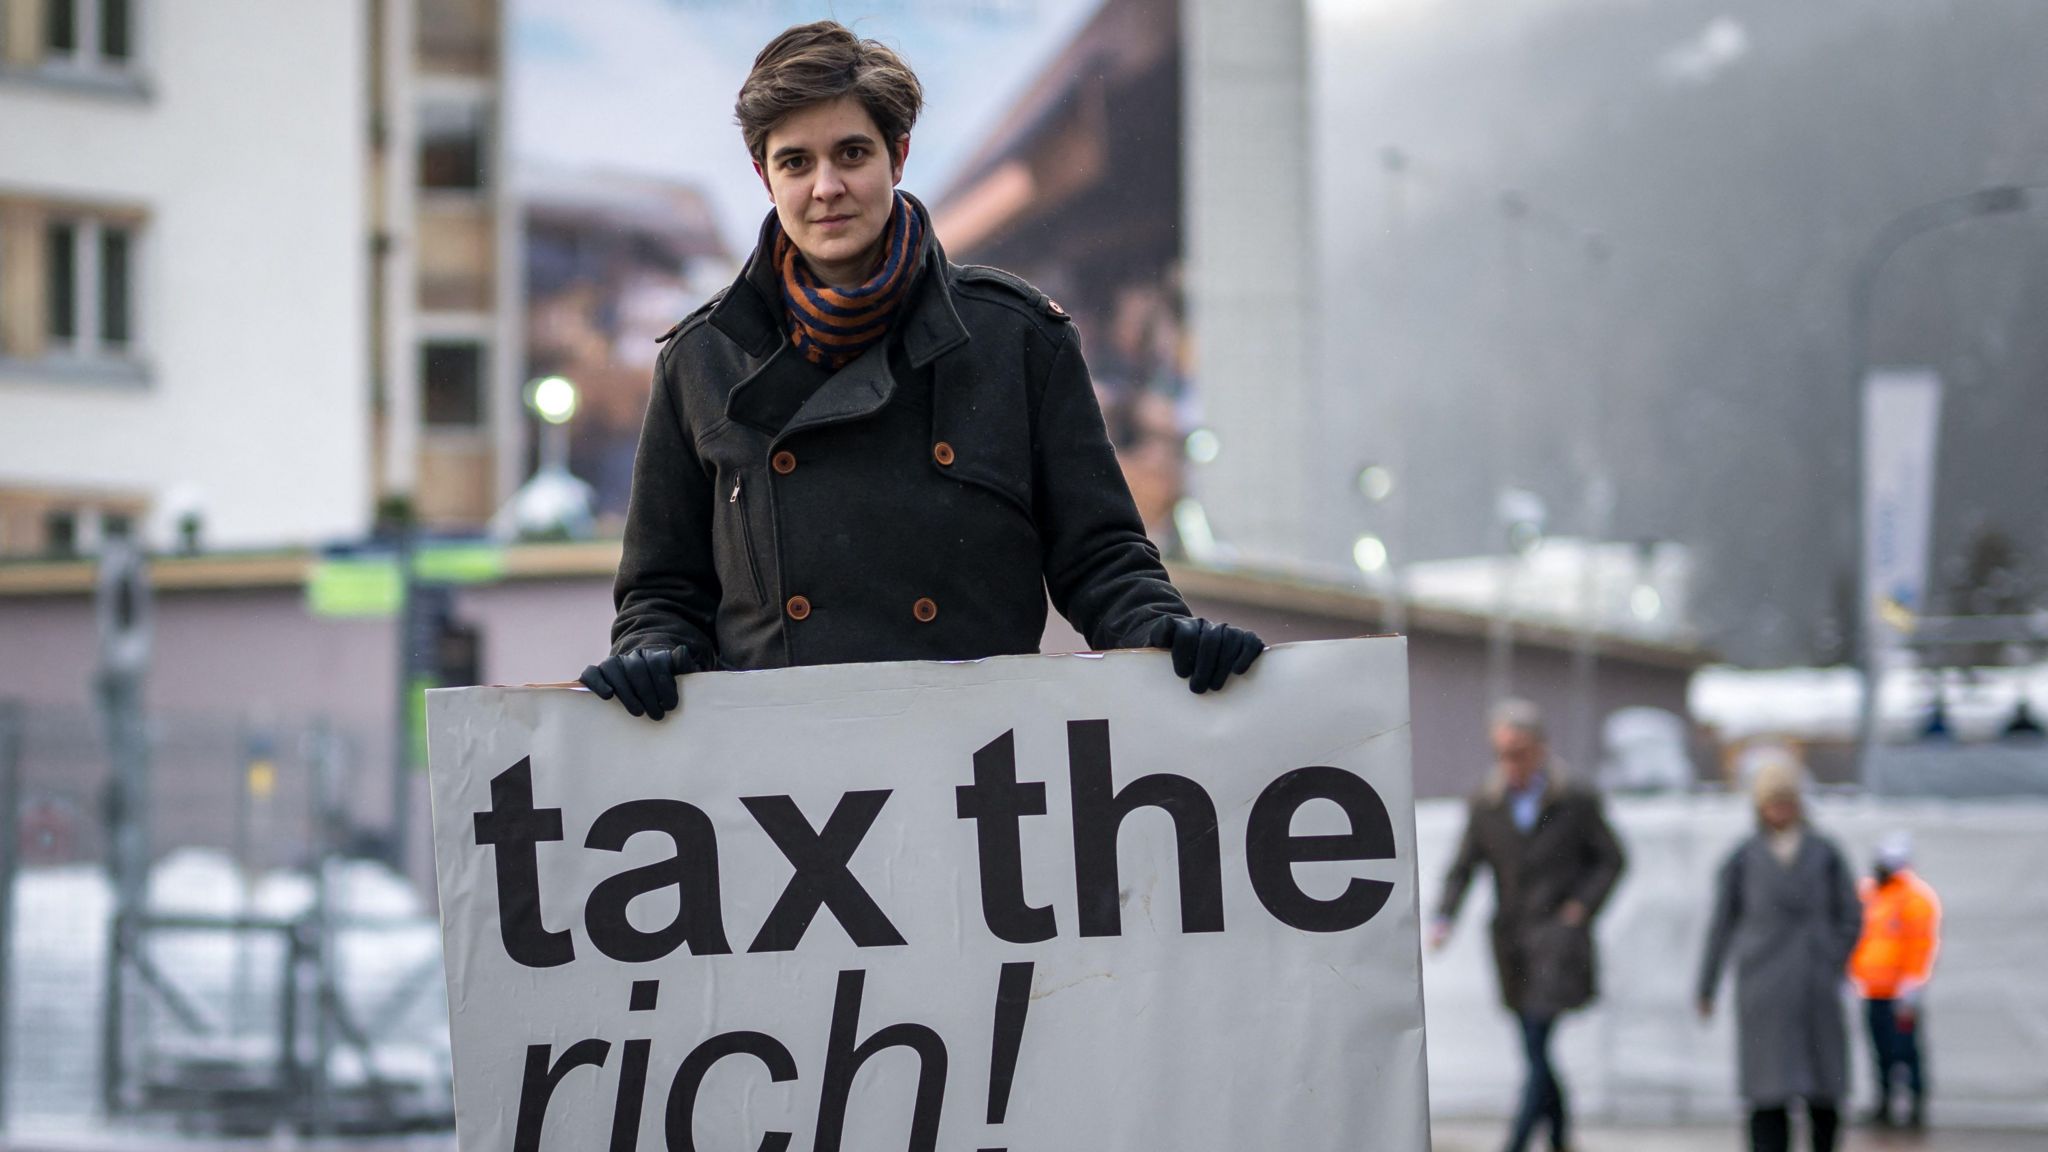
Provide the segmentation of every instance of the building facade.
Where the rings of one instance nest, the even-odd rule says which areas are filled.
[[[253,736],[289,748],[298,732],[320,731],[343,744],[349,815],[365,841],[382,836],[392,823],[397,624],[393,618],[319,615],[307,594],[322,558],[299,555],[162,557],[151,564],[153,634],[144,698],[155,732],[212,734],[205,740],[159,739],[153,770],[166,821],[185,821],[158,841],[221,845],[232,832],[235,742]],[[32,726],[23,767],[24,803],[62,814],[59,839],[77,859],[91,858],[100,835],[93,798],[106,761],[93,718],[93,677],[99,658],[92,564],[0,565],[0,649],[27,657],[0,662],[0,706],[21,706]],[[499,557],[497,578],[450,589],[449,620],[463,638],[463,663],[443,683],[565,683],[606,650],[619,545],[616,541],[510,544]],[[1492,767],[1484,720],[1488,694],[1488,622],[1483,616],[1451,609],[1410,612],[1408,650],[1416,794],[1423,797],[1460,795],[1478,785]],[[1706,655],[1690,647],[1605,634],[1590,638],[1549,628],[1524,634],[1517,659],[1532,698],[1561,721],[1583,704],[1597,717],[1643,705],[1682,715],[1687,685]],[[1388,606],[1358,589],[1275,574],[1175,564],[1170,574],[1198,614],[1250,627],[1272,644],[1384,633]],[[421,884],[428,881],[425,775],[408,767],[407,858]],[[1592,776],[1604,753],[1560,730],[1556,750]],[[1042,651],[1082,651],[1086,644],[1058,614],[1050,614]],[[1585,651],[1598,658],[1596,674],[1582,681],[1574,674]],[[1715,764],[1716,751],[1698,747],[1693,763]]]
[[[432,528],[480,529],[526,473],[527,418],[519,398],[517,217],[503,151],[503,24],[498,0],[344,0],[301,15],[257,0],[0,0],[0,425],[0,556],[90,554],[104,535],[139,531],[154,549],[272,547],[362,537],[380,507],[403,508]]]
[[[260,0],[5,0],[0,3],[0,553],[89,552],[103,534],[139,531],[164,546],[184,531],[211,544],[238,546],[354,534],[366,527],[369,479],[362,118],[366,24],[360,3],[279,6]]]
[[[1051,295],[1074,317],[1119,458],[1149,532],[1170,551],[1212,555],[1219,539],[1238,560],[1292,564],[1325,502],[1306,486],[1308,445],[1318,436],[1308,334],[1313,324],[1306,30],[1300,1],[1105,0],[1013,101],[935,204],[935,228],[952,259],[1014,270]]]
[[[519,233],[507,146],[504,71],[506,28],[501,0],[370,0],[366,18],[371,36],[369,139],[373,318],[369,340],[377,368],[373,399],[378,501],[406,504],[422,523],[443,528],[478,528],[511,496],[523,474],[529,424],[519,397],[518,318],[520,308]]]
[[[734,279],[740,262],[722,239],[709,198],[694,184],[653,177],[522,163],[520,173],[524,255],[524,370],[529,380],[561,375],[576,385],[575,419],[565,430],[568,471],[591,486],[597,533],[610,536],[622,532],[638,441],[662,338],[677,322]]]

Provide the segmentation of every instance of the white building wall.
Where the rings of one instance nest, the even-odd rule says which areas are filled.
[[[1191,326],[1206,422],[1221,440],[1218,458],[1196,471],[1191,483],[1218,538],[1248,559],[1299,560],[1326,498],[1314,490],[1313,477],[1324,473],[1310,338],[1315,331],[1306,18],[1304,0],[1188,0],[1183,6],[1184,219]]]
[[[24,78],[0,81],[0,192],[135,205],[147,211],[135,303],[148,379],[144,384],[79,379],[17,363],[0,370],[0,484],[142,489],[157,500],[187,490],[201,503],[208,546],[268,545],[358,534],[367,526],[370,505],[365,122],[366,30],[363,0],[152,0],[138,6],[144,96],[90,93]]]

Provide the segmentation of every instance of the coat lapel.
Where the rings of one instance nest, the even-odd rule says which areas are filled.
[[[773,265],[772,252],[776,227],[775,216],[771,210],[760,228],[755,248],[742,271],[711,313],[708,322],[753,358],[766,358],[775,352],[777,343],[788,345],[782,320],[779,279]]]
[[[898,323],[906,359],[913,369],[921,369],[942,355],[968,343],[970,336],[954,305],[948,273],[949,266],[936,238],[927,233],[928,252],[921,274],[922,283],[914,287],[908,313]]]
[[[776,436],[817,386],[817,374],[786,340],[781,342],[744,378],[727,395],[726,416],[735,422],[746,425],[770,437]]]
[[[896,380],[888,365],[888,344],[886,340],[870,347],[845,367],[834,373],[810,395],[776,437],[778,441],[803,431],[866,418],[881,410],[896,392]]]

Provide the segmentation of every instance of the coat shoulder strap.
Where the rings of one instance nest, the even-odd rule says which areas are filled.
[[[677,322],[655,339],[657,344],[665,344],[690,329],[707,320],[712,311],[724,298],[730,288],[721,288],[696,309]]]
[[[1022,278],[1001,269],[982,265],[962,265],[958,267],[957,280],[965,287],[972,288],[986,286],[995,290],[997,294],[1004,295],[1024,303],[1042,316],[1061,323],[1071,322],[1071,317],[1058,303]]]

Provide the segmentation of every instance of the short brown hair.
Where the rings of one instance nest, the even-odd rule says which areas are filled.
[[[827,20],[788,28],[762,49],[739,92],[734,111],[749,151],[756,161],[764,160],[767,137],[776,124],[803,108],[849,96],[858,99],[884,136],[884,146],[892,150],[896,141],[909,133],[923,105],[922,88],[914,73],[895,51],[876,40],[860,38],[842,24]]]

